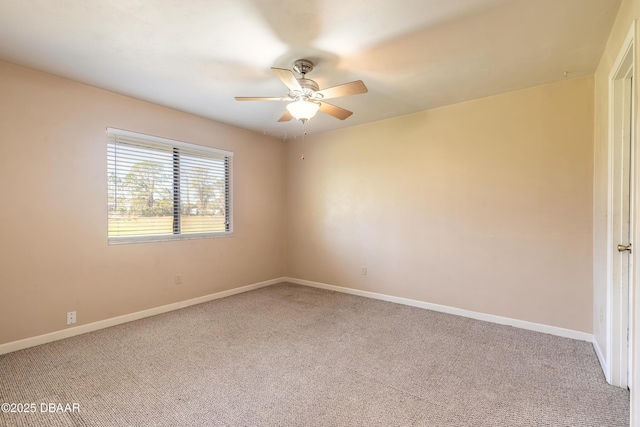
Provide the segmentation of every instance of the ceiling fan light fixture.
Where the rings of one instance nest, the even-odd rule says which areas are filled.
[[[292,116],[303,123],[315,116],[320,107],[319,103],[314,102],[306,100],[299,100],[288,104],[286,107]]]

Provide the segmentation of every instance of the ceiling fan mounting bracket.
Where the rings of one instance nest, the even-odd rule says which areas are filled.
[[[304,75],[312,71],[314,67],[314,65],[311,61],[304,59],[299,59],[294,62],[293,70],[300,74]]]

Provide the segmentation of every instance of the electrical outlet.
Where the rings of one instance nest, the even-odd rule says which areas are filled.
[[[176,274],[175,277],[175,284],[182,284],[182,275],[180,274]]]
[[[367,268],[366,266],[362,266],[361,269],[361,274],[363,275],[367,275]]]
[[[75,324],[76,322],[76,311],[72,311],[67,313],[67,325]]]

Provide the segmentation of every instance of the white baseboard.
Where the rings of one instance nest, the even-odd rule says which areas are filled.
[[[611,384],[610,377],[610,372],[609,367],[601,349],[594,335],[592,342],[594,349],[606,379],[607,383]]]
[[[141,311],[57,331],[21,340],[0,344],[0,355],[47,343],[152,316],[241,293],[283,282],[287,282],[381,300],[436,311],[494,323],[512,326],[520,328],[583,341],[592,342],[604,371],[608,373],[604,359],[592,334],[535,323],[477,312],[415,300],[332,285],[287,277],[282,277],[237,288]]]
[[[305,280],[287,277],[283,279],[291,283],[335,291],[360,296],[391,302],[416,307],[460,316],[488,322],[511,326],[519,328],[582,341],[593,342],[593,335],[588,333],[541,324],[483,313],[442,305],[429,303],[421,301],[354,289]]]
[[[11,342],[0,345],[0,355],[47,343],[94,331],[140,319],[176,310],[190,306],[233,295],[245,292],[279,283],[284,282],[285,278],[278,278],[229,290],[203,296],[158,307],[103,320],[87,324],[69,328],[29,338]]]

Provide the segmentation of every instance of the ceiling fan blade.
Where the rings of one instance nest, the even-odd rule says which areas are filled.
[[[319,110],[325,113],[341,120],[344,120],[354,113],[350,111],[325,102],[321,102]]]
[[[299,83],[292,71],[285,69],[276,68],[272,67],[271,69],[282,81],[291,91],[298,91],[302,92],[302,88]]]
[[[234,98],[238,101],[291,101],[291,99],[287,97],[236,97]]]
[[[316,92],[323,95],[323,99],[327,99],[346,96],[364,93],[368,92],[368,90],[364,83],[360,80],[347,83],[325,89]]]
[[[283,115],[282,115],[278,121],[279,122],[289,121],[292,120],[293,116],[291,114],[287,109]]]

